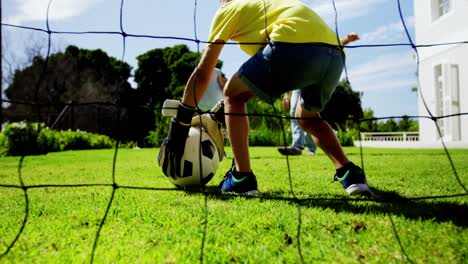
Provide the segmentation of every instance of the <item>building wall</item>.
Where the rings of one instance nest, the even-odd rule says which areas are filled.
[[[436,81],[435,74],[435,66],[441,65],[444,72],[443,85],[450,85],[451,65],[457,65],[458,71],[458,93],[459,101],[453,100],[445,104],[450,106],[452,110],[458,108],[458,113],[468,113],[468,43],[463,44],[445,45],[431,47],[424,47],[418,48],[419,60],[419,92],[423,94],[419,96],[418,103],[419,115],[425,116],[429,116],[423,101],[424,99],[427,106],[433,115],[438,115],[437,107],[438,97],[435,85]],[[434,20],[434,9],[431,7],[439,0],[414,0],[415,19],[416,41],[416,45],[430,45],[440,43],[446,43],[468,41],[468,0],[451,0],[451,10],[446,14]],[[468,142],[468,116],[449,117],[447,121],[443,121],[450,127],[451,133],[446,132],[445,141],[453,141]],[[440,140],[435,124],[431,119],[419,118],[420,130],[420,141],[425,142],[435,142]],[[457,122],[460,124],[456,127]]]

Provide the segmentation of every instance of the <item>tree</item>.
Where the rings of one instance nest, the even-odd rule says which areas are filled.
[[[173,47],[160,48],[151,50],[137,57],[138,65],[134,75],[135,81],[138,85],[137,89],[148,105],[155,106],[161,106],[165,99],[172,98],[181,98],[186,82],[197,65],[200,58],[200,54],[195,52],[190,51],[186,45],[177,45]],[[222,62],[218,61],[215,67],[222,68]]]
[[[154,110],[155,120],[150,120],[155,128],[151,135],[152,144],[159,145],[167,134],[170,119],[161,116],[161,110],[163,103],[166,99],[178,99],[182,97],[186,82],[197,65],[201,54],[190,51],[186,45],[177,45],[160,49],[154,49],[142,54],[137,57],[138,65],[134,75],[138,93],[142,99],[143,104]],[[218,61],[215,67],[222,68],[222,62]]]
[[[361,93],[353,91],[349,82],[343,79],[338,85],[335,90],[325,108],[321,113],[322,118],[326,120],[334,129],[338,130],[342,130],[346,128],[350,128],[355,126],[357,121],[363,117],[363,112],[361,104]]]
[[[392,118],[390,118],[383,122],[379,122],[378,125],[378,131],[383,132],[394,132],[398,131],[398,125],[396,121]]]
[[[15,71],[26,67],[32,63],[33,59],[37,56],[45,57],[48,47],[48,39],[42,34],[29,33],[24,40],[13,39],[11,35],[8,32],[10,31],[6,31],[2,33],[1,43],[2,75],[2,87],[6,87],[12,82]],[[59,44],[57,45],[55,41],[51,44],[51,52],[54,53],[60,51]],[[17,42],[20,40],[25,48],[21,50],[17,50]]]
[[[47,53],[48,47],[48,42],[46,37],[42,34],[38,34],[34,32],[27,33],[25,39],[14,39],[7,29],[6,31],[0,33],[1,39],[1,72],[2,70],[0,101],[1,108],[0,109],[0,127],[7,119],[6,114],[9,113],[3,111],[4,106],[3,101],[4,101],[3,92],[10,83],[11,85],[16,70],[22,69],[31,64],[35,56],[43,56]],[[54,41],[50,48],[51,51],[58,51],[60,45]],[[22,46],[25,48],[19,51],[17,46]],[[18,45],[18,42],[23,42],[22,45]]]
[[[130,108],[124,106],[132,105],[135,98],[135,92],[127,81],[130,75],[131,67],[126,63],[109,56],[101,50],[92,50],[80,49],[75,46],[68,46],[65,51],[52,54],[47,58],[40,56],[35,56],[30,65],[21,70],[16,70],[11,83],[5,91],[7,98],[15,102],[7,108],[9,121],[27,121],[44,122],[49,126],[55,123],[60,114],[64,109],[68,110],[55,128],[60,129],[78,129],[90,132],[98,133],[120,138],[128,138],[129,130],[123,131],[119,128],[127,128]],[[72,105],[66,106],[70,101]]]
[[[398,131],[410,131],[412,124],[412,120],[408,117],[410,116],[404,115],[400,120],[398,123]]]
[[[374,119],[374,112],[372,109],[368,108],[363,111],[363,118],[361,119],[368,119],[364,121],[361,121],[359,127],[361,132],[373,132],[377,131],[378,127],[378,121]]]

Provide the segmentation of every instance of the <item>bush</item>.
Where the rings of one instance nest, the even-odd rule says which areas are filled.
[[[53,152],[60,151],[62,150],[61,145],[59,132],[54,130],[47,129],[43,129],[39,134],[37,140],[38,147],[41,153]]]
[[[96,134],[92,134],[88,133],[90,142],[91,142],[90,146],[92,149],[96,149],[111,148],[114,146],[114,141],[110,138],[108,136]]]
[[[6,126],[3,134],[3,138],[0,142],[4,150],[4,154],[11,156],[44,154],[50,152],[69,150],[98,149],[113,147],[113,141],[107,136],[90,133],[82,131],[57,131],[46,128],[44,124],[40,123],[34,123],[21,122],[17,123],[11,123]]]
[[[19,122],[11,123],[6,126],[4,130],[4,135],[6,139],[6,151],[7,155],[15,156],[26,155],[31,155],[40,154],[37,142],[38,135],[41,129],[44,129],[44,125],[39,123]]]
[[[161,135],[163,134],[155,131],[149,131],[149,133],[147,137],[145,139],[145,143],[147,146],[154,147],[159,147],[162,142],[164,139]]]
[[[344,131],[340,129],[337,134],[338,139],[339,141],[342,146],[354,146],[354,140],[357,140],[359,137],[359,131],[355,130],[356,129],[351,129]]]
[[[283,136],[282,131],[280,130],[274,131],[270,130],[267,128],[263,127],[259,127],[259,128],[250,131],[249,136],[249,145],[254,146],[277,146],[281,144]],[[288,143],[291,139],[290,133],[286,132],[287,141]]]
[[[144,139],[143,146],[146,147],[160,147],[160,146],[167,135],[170,123],[172,119],[162,116],[156,116],[156,125],[154,129],[155,130],[150,130],[148,134]]]
[[[6,156],[7,152],[6,143],[7,145],[6,139],[3,132],[0,132],[0,157],[5,156]]]
[[[94,149],[111,148],[113,145],[112,141],[109,137],[102,135],[95,134],[82,131],[74,131],[68,130],[66,131],[62,131],[58,133],[60,145],[60,150],[75,150]]]

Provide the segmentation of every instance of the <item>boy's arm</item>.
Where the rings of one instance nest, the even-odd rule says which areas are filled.
[[[166,176],[174,177],[181,177],[181,162],[185,147],[186,140],[191,126],[192,117],[195,112],[197,104],[205,92],[209,84],[214,68],[223,46],[224,42],[217,44],[209,44],[204,50],[202,56],[198,65],[191,75],[185,87],[184,94],[177,111],[177,115],[172,119],[169,128],[168,135],[162,143],[158,157],[158,162]]]
[[[203,51],[202,56],[199,62],[197,68],[193,72],[190,77],[185,87],[184,94],[182,99],[182,103],[189,106],[195,107],[199,101],[200,101],[208,86],[210,81],[217,61],[225,42],[217,41],[215,43],[211,44],[206,47]]]

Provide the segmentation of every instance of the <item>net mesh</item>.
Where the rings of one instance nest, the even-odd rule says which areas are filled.
[[[100,236],[114,202],[116,194],[119,190],[146,190],[158,192],[182,191],[176,188],[141,187],[121,184],[116,181],[116,166],[119,149],[119,141],[116,140],[112,165],[111,182],[106,184],[25,184],[22,174],[23,165],[26,157],[22,156],[18,163],[18,185],[8,184],[0,184],[0,188],[19,189],[23,191],[25,204],[24,215],[21,226],[13,239],[6,242],[6,250],[0,254],[0,259],[7,255],[21,236],[29,221],[31,211],[29,190],[33,189],[60,188],[77,188],[106,187],[112,189],[103,215],[99,222],[99,226],[95,235],[91,253],[91,264],[95,259],[96,250],[99,245]],[[46,67],[51,54],[52,40],[52,35],[88,35],[92,37],[96,35],[113,35],[120,36],[122,41],[122,52],[121,59],[125,60],[127,40],[131,38],[165,39],[195,43],[197,47],[197,52],[200,53],[200,45],[209,43],[197,38],[197,1],[193,1],[194,38],[137,34],[133,34],[124,30],[124,15],[125,9],[124,0],[120,1],[120,31],[58,31],[51,29],[49,23],[50,7],[53,1],[49,0],[45,28],[39,28],[3,23],[1,24],[2,28],[12,28],[20,30],[41,32],[47,36],[47,48],[43,72],[35,85],[36,91],[47,77]],[[427,116],[411,116],[411,118],[432,120],[441,138],[441,143],[451,167],[453,175],[463,192],[447,195],[416,197],[405,197],[403,201],[396,201],[383,198],[363,198],[366,202],[373,200],[384,205],[386,204],[435,199],[444,199],[452,197],[467,197],[468,191],[460,178],[442,135],[438,120],[468,115],[468,113],[462,113],[440,116],[435,115],[431,110],[421,89],[417,89],[428,114]],[[301,262],[305,262],[302,251],[301,236],[303,217],[300,211],[303,205],[311,202],[316,203],[333,200],[350,201],[358,201],[362,198],[333,198],[326,197],[298,198],[295,193],[288,156],[285,156],[288,170],[289,188],[290,196],[281,198],[295,204],[297,215],[296,239],[298,256]],[[420,65],[419,52],[421,48],[451,45],[467,45],[468,41],[416,45],[412,39],[407,27],[402,11],[400,1],[398,0],[397,4],[399,15],[409,43],[361,45],[353,45],[345,48],[363,48],[397,46],[407,46],[415,51],[418,69]],[[208,204],[211,195],[217,195],[213,190],[204,189],[199,192],[204,195],[203,212],[203,233],[199,259],[202,264],[204,259],[207,230],[209,224],[208,217],[210,210]],[[54,125],[62,119],[63,113],[73,107],[111,107],[116,112],[114,122],[118,124],[121,108],[120,104],[109,102],[90,102],[79,104],[70,102],[64,106],[63,111],[58,113]],[[17,101],[2,99],[3,103],[30,105],[39,118],[45,104],[40,104],[37,100],[27,101]],[[279,119],[283,129],[283,139],[286,143],[284,123],[292,118],[287,116],[256,113],[250,113],[249,116],[260,116]],[[399,234],[392,217],[389,216],[394,235],[399,244],[402,253],[408,262],[413,262],[400,240]],[[401,117],[400,115],[357,120],[360,122],[366,122]],[[338,25],[338,13],[336,8],[335,1],[333,1],[335,16],[335,28],[338,37],[339,30]],[[361,145],[360,150],[361,166],[364,166],[364,156]],[[258,199],[278,199],[278,197],[269,197],[262,194]],[[237,45],[237,43],[226,43],[230,45]],[[346,79],[348,73],[345,67]],[[389,206],[385,210],[392,210]]]

